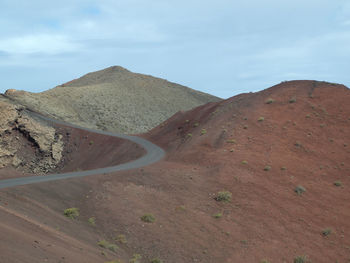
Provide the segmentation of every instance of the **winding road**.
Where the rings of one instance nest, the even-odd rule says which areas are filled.
[[[114,166],[84,171],[64,173],[60,174],[54,174],[42,176],[21,177],[17,178],[0,180],[0,189],[24,185],[33,184],[58,180],[95,175],[114,172],[119,171],[123,171],[138,168],[149,165],[158,161],[162,159],[165,155],[164,150],[147,140],[140,137],[97,130],[82,127],[44,116],[29,109],[26,109],[33,115],[37,117],[52,123],[55,123],[96,133],[128,140],[133,142],[141,146],[146,150],[146,154],[138,159],[125,163]]]

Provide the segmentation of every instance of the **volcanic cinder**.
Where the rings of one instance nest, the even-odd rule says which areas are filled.
[[[316,262],[346,262],[350,260],[350,190],[350,90],[342,85],[313,81],[292,81],[283,83],[257,93],[242,94],[223,101],[209,103],[185,112],[179,112],[143,136],[162,147],[168,152],[165,159],[153,165],[135,170],[6,189],[0,192],[0,253],[7,262],[105,262],[113,260],[124,262],[137,262],[138,254],[143,258],[138,262],[148,262],[156,258],[168,263],[207,262],[293,262],[298,256]],[[80,214],[75,220],[63,216],[63,210],[70,207],[79,208]],[[93,150],[87,152],[102,151],[106,146],[106,138],[94,138]],[[223,201],[217,196],[222,190],[232,194],[230,200]],[[142,221],[141,216],[151,213],[156,220],[152,223]],[[73,159],[81,163],[80,169],[85,169],[86,162],[79,160],[79,146]],[[72,137],[95,136],[71,130]],[[93,166],[105,165],[103,158],[96,158]],[[136,158],[139,151],[135,148],[129,153]],[[90,218],[94,218],[94,225],[88,222]],[[306,191],[297,193],[297,187]],[[88,158],[88,152],[82,158]]]

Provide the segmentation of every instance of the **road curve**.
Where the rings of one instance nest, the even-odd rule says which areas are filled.
[[[138,168],[149,165],[158,161],[162,159],[165,155],[164,150],[147,140],[140,137],[97,130],[81,127],[77,125],[71,124],[58,120],[47,117],[37,113],[29,109],[26,109],[32,114],[51,123],[55,123],[96,133],[110,136],[128,140],[133,142],[141,146],[146,150],[146,154],[138,159],[125,163],[114,166],[84,171],[63,173],[61,174],[54,174],[42,176],[21,177],[17,178],[0,180],[0,189],[18,186],[52,181],[87,176],[126,170]]]

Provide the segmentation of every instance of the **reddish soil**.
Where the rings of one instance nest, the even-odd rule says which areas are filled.
[[[52,182],[4,190],[0,191],[0,253],[7,262],[106,262],[113,259],[119,259],[127,263],[135,253],[143,255],[141,262],[148,262],[152,258],[159,258],[168,263],[208,262],[260,262],[265,259],[269,262],[293,262],[295,257],[304,255],[313,262],[350,262],[350,103],[350,91],[345,86],[313,81],[294,81],[283,83],[258,93],[242,94],[221,102],[208,104],[187,112],[180,112],[144,136],[166,149],[169,153],[164,160],[151,166],[132,171]],[[68,207],[79,207],[81,216],[74,220],[64,217],[63,210]],[[98,247],[97,242],[104,239],[120,246],[115,252]],[[231,191],[232,202],[219,202],[214,199],[221,190]],[[153,223],[145,223],[139,218],[146,213],[152,213],[157,220]],[[299,196],[293,191],[299,184],[307,190]],[[127,243],[123,244],[113,239],[120,234],[125,235]],[[96,217],[96,226],[88,225],[87,220],[91,217]],[[94,143],[95,151],[101,151],[106,145]],[[332,232],[326,236],[321,233],[328,227]],[[219,219],[212,216],[219,213],[223,214]],[[335,186],[334,181],[341,181],[341,186]],[[80,169],[85,169],[85,163],[81,161]],[[265,103],[269,99],[273,99],[272,104]]]

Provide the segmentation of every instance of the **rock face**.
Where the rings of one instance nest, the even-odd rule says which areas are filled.
[[[62,158],[62,153],[64,146],[62,135],[58,134],[54,128],[49,126],[43,122],[30,116],[24,109],[23,106],[17,105],[13,103],[4,97],[0,97],[0,168],[8,166],[12,166],[21,170],[38,174],[46,173],[57,167]]]
[[[115,66],[103,70],[87,74],[78,79],[69,82],[47,91],[39,93],[32,93],[23,91],[9,90],[6,93],[7,96],[34,110],[59,119],[85,127],[127,133],[137,133],[146,132],[167,119],[178,111],[187,110],[206,103],[220,100],[219,98],[161,79],[131,72],[121,67]]]

